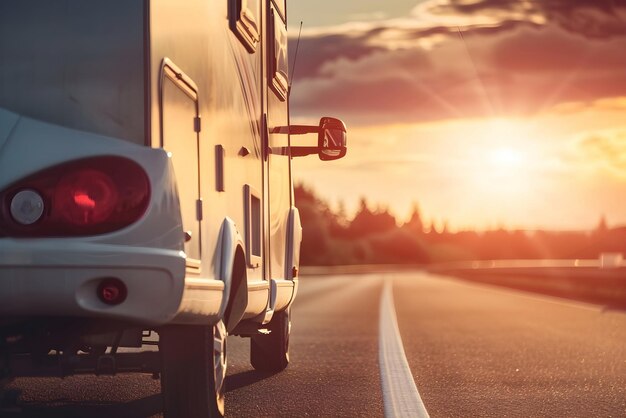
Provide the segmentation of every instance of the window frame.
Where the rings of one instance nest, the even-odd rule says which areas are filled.
[[[286,11],[286,0],[272,0],[272,3],[274,3],[274,8],[278,11],[284,22],[288,21],[287,20]]]
[[[259,0],[231,0],[229,12],[230,28],[249,53],[256,53],[261,39],[261,9]],[[251,2],[254,6],[255,10],[251,10],[249,6]]]
[[[269,78],[271,78],[270,86],[272,90],[281,101],[286,101],[289,93],[289,70],[288,57],[285,50],[285,64],[284,67],[285,71],[279,68],[279,59],[277,45],[284,45],[284,49],[287,49],[287,32],[286,25],[280,13],[277,9],[273,1],[270,8],[270,20],[269,25],[270,29],[269,48],[269,52],[268,56],[269,62]],[[284,42],[278,37],[284,38]]]

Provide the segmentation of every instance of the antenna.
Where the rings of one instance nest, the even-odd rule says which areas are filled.
[[[303,21],[301,21],[300,24],[299,32],[297,41],[296,50],[294,55],[294,59],[292,67],[292,71],[291,78],[288,89],[288,96],[290,97],[291,90],[295,74],[296,65],[297,61],[299,47],[302,29],[303,25]]]

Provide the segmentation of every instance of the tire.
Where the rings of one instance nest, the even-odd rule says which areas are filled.
[[[256,335],[251,338],[250,353],[250,358],[252,366],[258,371],[271,372],[279,372],[285,369],[288,365],[290,360],[289,355],[289,341],[291,326],[291,321],[290,308],[283,311],[276,313],[268,325],[270,333]]]
[[[224,383],[226,375],[226,330],[223,321],[221,321],[213,326],[201,326],[183,325],[168,327],[161,332],[159,345],[162,360],[161,383],[165,418],[221,418],[224,414]]]

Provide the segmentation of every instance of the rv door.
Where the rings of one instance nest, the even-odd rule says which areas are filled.
[[[166,57],[163,62],[161,77],[161,97],[162,147],[171,154],[172,161],[176,177],[181,209],[183,228],[185,236],[185,251],[188,259],[187,266],[199,268],[201,254],[201,238],[202,202],[200,198],[199,159],[199,136],[200,124],[197,88],[194,82],[180,69]]]

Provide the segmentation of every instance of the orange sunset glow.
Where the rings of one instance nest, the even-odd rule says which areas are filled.
[[[511,228],[585,230],[594,227],[602,215],[612,224],[626,224],[626,57],[626,9],[613,1],[568,1],[556,2],[457,0],[395,1],[386,2],[354,1],[339,16],[322,13],[331,2],[321,1],[314,8],[306,1],[291,2],[291,54],[294,58],[298,21],[305,21],[293,81],[292,120],[309,121],[322,110],[344,117],[350,131],[350,151],[345,159],[320,171],[314,160],[295,160],[297,180],[317,190],[334,205],[345,204],[348,213],[356,212],[361,195],[373,205],[387,206],[400,220],[408,217],[413,203],[418,202],[424,218],[439,224],[446,222],[454,229],[472,228],[487,229],[503,226]]]

